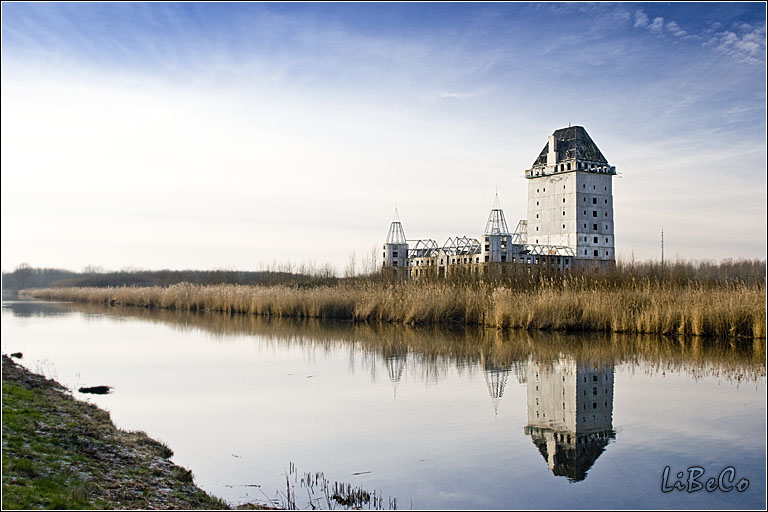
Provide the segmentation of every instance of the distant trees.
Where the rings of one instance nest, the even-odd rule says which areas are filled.
[[[24,262],[17,266],[15,270],[15,277],[17,289],[21,290],[26,288],[33,273],[33,270],[30,264]]]
[[[75,272],[61,269],[35,268],[25,263],[16,268],[13,272],[3,274],[3,290],[18,290],[28,288],[67,287],[110,287],[133,286],[167,286],[184,282],[207,285],[222,284],[274,285],[281,284],[304,287],[335,283],[338,279],[334,268],[328,264],[319,268],[302,265],[287,265],[280,270],[241,271],[226,269],[217,269],[208,271],[184,270],[161,270],[157,271],[139,270],[104,271],[94,266],[85,267],[83,272]],[[295,272],[285,271],[288,267]]]

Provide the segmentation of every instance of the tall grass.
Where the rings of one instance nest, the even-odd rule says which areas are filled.
[[[458,281],[434,280],[410,281],[354,280],[309,289],[284,286],[194,285],[185,283],[167,287],[59,288],[28,290],[25,294],[39,298],[126,305],[186,311],[210,311],[278,317],[341,319],[371,323],[435,324],[462,324],[501,328],[628,333],[729,337],[766,338],[766,297],[764,284],[733,281],[710,283],[686,281],[681,284],[646,278],[614,282],[582,276],[569,276],[564,278],[540,279],[535,285],[518,287],[475,280]]]

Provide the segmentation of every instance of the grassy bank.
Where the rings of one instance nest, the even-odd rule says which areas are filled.
[[[464,324],[509,329],[584,331],[728,337],[766,338],[766,299],[764,283],[730,281],[713,283],[691,282],[666,282],[649,279],[629,279],[618,281],[569,277],[563,279],[543,280],[520,287],[477,281],[409,281],[353,280],[335,285],[304,288],[281,286],[194,285],[182,284],[167,287],[59,288],[29,290],[25,293],[31,297],[190,311],[208,311],[281,317],[342,319],[371,323],[436,324]]]
[[[142,432],[126,432],[117,429],[111,421],[108,413],[91,404],[75,400],[57,383],[28,371],[2,355],[2,509],[230,509],[225,502],[210,496],[194,485],[191,472],[168,461],[173,452],[165,445],[150,438]]]

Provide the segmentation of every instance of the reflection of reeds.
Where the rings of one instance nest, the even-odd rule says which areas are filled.
[[[688,284],[665,284],[649,280],[616,285],[576,278],[544,281],[534,288],[516,289],[479,282],[415,281],[397,282],[354,281],[336,286],[301,289],[279,286],[198,285],[182,284],[167,287],[61,288],[29,290],[24,293],[38,298],[59,299],[191,311],[210,311],[279,317],[348,319],[359,322],[421,324],[462,324],[506,328],[572,330],[702,336],[765,338],[766,328],[765,286],[761,284],[721,283],[716,285]]]
[[[336,481],[332,484],[325,476],[323,472],[304,473],[299,482],[299,472],[291,461],[289,471],[285,473],[286,481],[286,493],[278,492],[277,498],[269,500],[270,506],[283,510],[297,510],[296,484],[307,491],[307,503],[304,509],[319,510],[331,510],[340,507],[345,510],[361,510],[365,508],[369,510],[397,510],[397,499],[389,497],[386,502],[380,492],[370,492],[361,487],[355,486],[349,483]]]
[[[373,369],[389,361],[400,361],[426,381],[435,381],[451,367],[471,373],[485,364],[500,368],[513,368],[530,359],[540,362],[553,361],[563,356],[595,364],[641,364],[645,367],[661,370],[685,370],[694,375],[715,375],[738,380],[756,380],[765,376],[765,343],[761,340],[731,339],[726,342],[713,338],[616,333],[573,333],[491,329],[474,326],[456,326],[449,328],[434,326],[413,327],[396,324],[373,324],[290,318],[270,318],[254,315],[233,315],[210,312],[196,312],[128,307],[111,307],[100,304],[61,303],[59,307],[92,314],[102,314],[120,318],[133,318],[170,325],[181,330],[202,330],[224,340],[231,336],[260,336],[265,343],[311,349],[329,350],[343,346],[351,346],[350,357],[361,358],[349,363]]]

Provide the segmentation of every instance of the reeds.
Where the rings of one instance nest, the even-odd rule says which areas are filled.
[[[497,283],[436,281],[388,281],[365,280],[343,282],[334,286],[295,288],[286,286],[194,285],[184,283],[167,287],[59,288],[28,290],[25,294],[38,298],[125,305],[184,311],[206,311],[279,317],[342,319],[368,323],[439,324],[479,325],[504,329],[534,329],[728,337],[766,338],[766,298],[764,285],[740,282],[671,284],[648,279],[617,283],[587,279],[582,276],[539,281],[535,286],[516,288]]]

